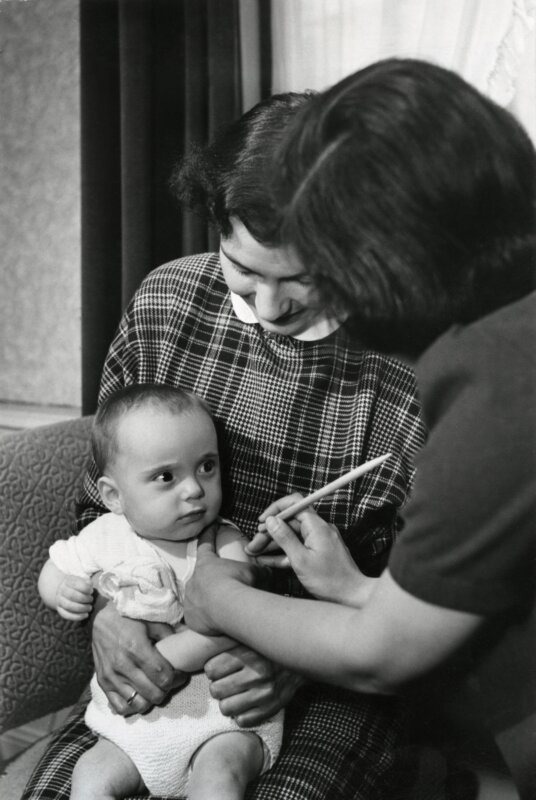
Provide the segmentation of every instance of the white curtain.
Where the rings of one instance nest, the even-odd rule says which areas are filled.
[[[354,71],[379,59],[392,56],[418,57],[435,62],[458,72],[479,89],[516,114],[536,142],[536,0],[272,0],[273,76],[273,92],[325,88]]]

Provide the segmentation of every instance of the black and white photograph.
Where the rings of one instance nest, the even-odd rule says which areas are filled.
[[[0,797],[4,800],[536,800],[536,0],[0,0]]]

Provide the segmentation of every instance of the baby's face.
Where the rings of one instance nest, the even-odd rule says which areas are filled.
[[[124,514],[135,531],[144,538],[180,541],[195,537],[217,517],[221,503],[221,487],[217,437],[213,422],[203,409],[194,409],[178,414],[163,409],[143,408],[130,411],[119,424],[117,432],[118,450],[110,472],[118,488]]]

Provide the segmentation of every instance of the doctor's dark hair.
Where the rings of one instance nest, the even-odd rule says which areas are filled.
[[[230,217],[237,217],[256,240],[267,246],[276,246],[280,243],[279,230],[282,217],[272,198],[269,187],[274,154],[286,130],[298,111],[309,103],[312,92],[290,92],[272,96],[256,105],[237,120],[222,128],[211,143],[204,147],[195,144],[176,168],[170,181],[173,192],[184,206],[209,220],[225,238],[231,234]]]
[[[194,411],[203,411],[212,419],[211,411],[207,403],[195,393],[166,385],[144,383],[127,386],[115,392],[100,405],[94,417],[91,434],[92,454],[100,476],[104,475],[118,452],[117,430],[119,421],[131,411],[141,408],[151,408],[179,415]]]
[[[329,304],[350,314],[357,334],[371,349],[417,355],[453,323],[469,323],[529,293],[535,287],[536,157],[532,142],[514,117],[449,70],[413,59],[388,59],[366,67],[313,98],[294,120],[276,158],[273,174],[273,189],[284,214],[283,242],[292,245]]]

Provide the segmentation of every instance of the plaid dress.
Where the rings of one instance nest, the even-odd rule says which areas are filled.
[[[398,511],[407,496],[413,474],[412,459],[425,439],[413,373],[399,362],[355,347],[344,325],[322,340],[304,341],[265,332],[258,324],[246,325],[236,317],[216,253],[183,258],[158,268],[147,277],[125,313],[104,367],[100,401],[124,385],[143,382],[170,384],[195,391],[210,403],[219,433],[224,481],[224,504],[221,512],[250,537],[256,532],[258,514],[272,501],[295,490],[307,494],[353,467],[388,451],[394,454],[381,467],[316,505],[321,516],[337,525],[358,564],[367,574],[380,574],[398,528]],[[300,690],[287,708],[283,746],[277,765],[249,789],[248,798],[259,800],[339,800],[383,797],[388,790],[388,775],[398,734],[397,701],[391,698],[367,696],[312,683]],[[95,741],[79,717],[67,725],[42,760],[22,799],[67,798],[71,770],[81,751]],[[94,465],[88,473],[80,506],[80,528],[105,509],[100,505]],[[281,580],[278,590],[293,595],[305,593],[295,579]]]

